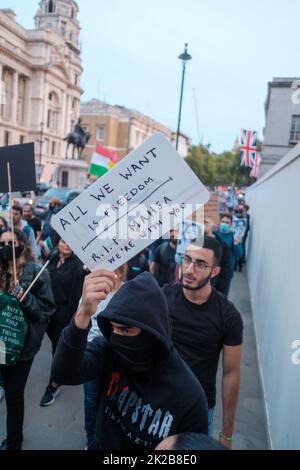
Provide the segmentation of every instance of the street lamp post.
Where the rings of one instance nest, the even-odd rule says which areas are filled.
[[[192,57],[187,51],[188,44],[186,42],[184,52],[177,57],[182,61],[182,67],[183,65],[182,72],[181,89],[180,96],[179,111],[178,118],[178,122],[176,138],[176,150],[178,150],[178,146],[180,129],[181,119],[182,103],[184,84],[186,63],[190,60],[192,59]]]

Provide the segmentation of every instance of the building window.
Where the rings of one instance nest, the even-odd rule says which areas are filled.
[[[136,145],[139,145],[140,137],[140,132],[138,131],[136,131],[135,142]]]
[[[61,178],[61,186],[64,187],[68,187],[68,171],[62,171]]]
[[[4,146],[8,146],[10,143],[10,132],[6,131],[4,133]]]
[[[79,85],[78,84],[78,76],[79,75],[75,74],[74,81],[75,86]]]
[[[66,29],[67,25],[65,21],[62,21],[61,24],[61,31],[63,36],[67,35],[66,34]]]
[[[25,140],[25,139],[24,135],[20,135],[19,142],[21,144],[23,144]]]
[[[51,154],[54,155],[55,155],[56,143],[55,141],[52,141],[52,147]]]
[[[54,13],[55,11],[55,4],[53,0],[49,0],[47,9],[48,13]]]
[[[2,81],[4,85],[3,84],[1,103],[1,116],[6,120],[7,120],[11,119],[12,103],[12,99],[13,77],[13,72],[9,69],[3,68],[3,76]]]
[[[97,136],[97,140],[102,141],[104,141],[104,127],[100,127],[99,129],[98,127]]]
[[[45,140],[46,146],[46,153],[49,154],[50,152],[50,143],[49,139],[46,138]]]
[[[291,128],[290,135],[290,144],[292,144],[300,142],[300,116],[298,115],[293,115],[292,118]]]
[[[18,86],[18,90],[17,111],[17,122],[20,124],[24,124],[25,112],[25,101],[26,85],[26,81],[25,77],[19,77]]]
[[[77,107],[78,100],[75,98],[73,98],[72,103],[72,110],[76,111]]]
[[[57,131],[58,131],[59,125],[59,114],[60,112],[59,99],[56,93],[52,92],[48,94],[48,107],[47,122],[47,126],[50,130]]]

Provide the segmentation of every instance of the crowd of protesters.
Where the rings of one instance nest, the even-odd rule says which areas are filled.
[[[209,216],[204,217],[205,240],[194,240],[187,245],[179,263],[176,257],[177,231],[172,229],[169,235],[158,240],[114,272],[99,269],[91,274],[65,242],[51,227],[51,216],[59,211],[59,204],[54,199],[41,221],[37,216],[31,204],[12,205],[13,233],[7,218],[0,216],[0,292],[6,292],[20,299],[46,260],[50,262],[34,287],[21,303],[24,317],[30,322],[23,350],[17,362],[11,366],[0,365],[0,398],[5,397],[7,413],[6,439],[1,444],[0,450],[21,450],[23,441],[24,391],[33,360],[41,346],[43,337],[46,332],[52,344],[53,361],[46,390],[41,392],[41,407],[53,405],[62,386],[83,384],[86,439],[86,449],[180,449],[180,445],[196,445],[213,449],[231,448],[234,430],[234,420],[239,392],[243,329],[241,315],[228,297],[234,272],[243,270],[245,262],[246,239],[250,228],[249,207],[241,200],[221,213],[218,224]],[[216,376],[221,352],[223,356],[222,367],[222,391],[223,421],[218,443],[212,439],[214,410],[216,401]],[[17,272],[17,284],[14,279],[12,245],[14,236]]]

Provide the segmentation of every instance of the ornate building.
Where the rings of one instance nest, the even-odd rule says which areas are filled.
[[[11,145],[26,142],[34,142],[37,168],[37,173],[42,175],[42,180],[51,178],[63,186],[82,188],[85,182],[87,166],[83,161],[71,159],[71,148],[67,157],[66,152],[67,147],[64,139],[79,117],[81,89],[80,82],[82,71],[79,41],[80,26],[77,18],[78,6],[74,0],[41,0],[35,18],[35,30],[26,30],[15,21],[15,13],[10,9],[0,9],[0,146]]]

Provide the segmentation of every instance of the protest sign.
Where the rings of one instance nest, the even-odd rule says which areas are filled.
[[[28,323],[23,314],[20,302],[13,296],[5,292],[0,292],[0,365],[12,365],[16,363],[23,349],[28,327]]]
[[[188,245],[196,242],[200,246],[202,246],[204,238],[204,225],[196,222],[192,220],[186,220],[181,223],[178,234],[176,252],[176,262],[179,263],[181,262],[181,258],[185,251]]]
[[[209,193],[197,177],[162,134],[155,134],[143,143],[139,148],[132,152],[112,169],[90,186],[74,200],[51,219],[52,226],[70,246],[76,254],[91,271],[101,268],[115,270],[187,217],[208,200]]]
[[[248,219],[244,218],[233,217],[232,225],[235,239],[237,239],[242,240],[242,239],[244,236],[246,230],[247,220]]]
[[[204,206],[204,216],[206,217],[210,217],[213,221],[215,225],[219,225],[219,209],[218,196],[216,193],[212,193],[208,201]]]
[[[34,143],[27,143],[25,144],[15,145],[0,148],[0,192],[8,192],[9,190],[7,163],[9,163],[10,169],[12,189],[13,192],[20,191],[26,191],[35,190],[36,186],[35,161],[34,158]]]

